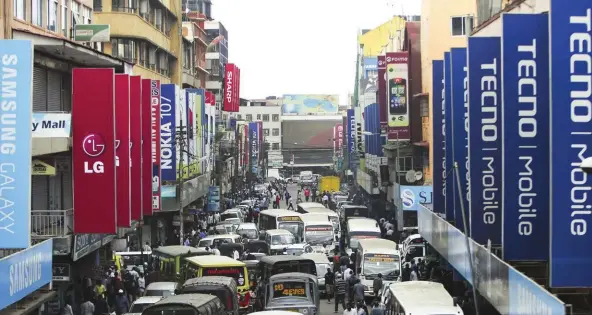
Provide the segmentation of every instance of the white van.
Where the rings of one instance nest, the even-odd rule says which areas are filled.
[[[382,277],[384,286],[387,286],[394,282],[401,281],[401,274],[402,270],[401,257],[400,253],[397,249],[397,244],[392,241],[378,238],[372,239],[363,239],[359,240],[359,245],[356,257],[355,266],[360,279],[365,288],[365,296],[374,297],[373,280],[378,278],[379,273]]]
[[[331,269],[333,272],[333,265],[328,259],[326,255],[317,253],[303,253],[301,257],[310,259],[314,261],[316,266],[316,272],[317,274],[319,291],[323,294],[326,293],[325,278],[326,272],[327,274],[327,269]]]
[[[304,242],[310,245],[315,253],[328,254],[330,250],[334,248],[335,234],[333,224],[327,215],[310,214],[300,215],[304,223],[304,231],[303,236]]]
[[[385,310],[387,314],[415,315],[416,314],[440,314],[463,315],[463,311],[455,302],[453,298],[444,287],[441,283],[422,281],[408,281],[404,282],[396,283],[390,285],[389,290],[385,291],[387,296],[382,299],[385,301]]]
[[[346,229],[347,227],[347,231],[346,246],[352,250],[358,249],[358,241],[362,239],[373,238],[381,238],[381,231],[377,221],[373,219],[365,218],[356,218],[358,217],[348,219]]]

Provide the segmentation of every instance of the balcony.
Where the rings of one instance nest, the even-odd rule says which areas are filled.
[[[209,52],[207,53],[206,54],[206,60],[216,60],[220,59],[220,53],[218,52]]]
[[[73,209],[69,209],[65,210],[31,210],[31,239],[45,239],[57,237],[62,237],[73,233]]]
[[[182,82],[184,85],[188,85],[194,88],[200,88],[201,86],[200,81],[195,75],[191,73],[189,69],[184,68],[183,71],[182,78]]]
[[[211,90],[218,90],[222,89],[222,82],[218,81],[206,81],[206,89]]]

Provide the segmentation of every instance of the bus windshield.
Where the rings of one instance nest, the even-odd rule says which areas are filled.
[[[292,235],[287,234],[285,235],[275,235],[271,237],[271,245],[286,245],[293,244],[295,240],[294,236]]]
[[[278,224],[278,229],[282,229],[286,230],[290,232],[296,237],[301,235],[304,227],[304,224],[301,222],[281,222],[279,223]]]
[[[311,245],[330,245],[333,241],[333,225],[310,225],[305,227],[305,232],[304,234],[306,242]]]
[[[381,274],[385,280],[395,280],[400,274],[400,257],[396,255],[388,254],[364,254],[363,273],[367,279],[372,279],[380,274]]]

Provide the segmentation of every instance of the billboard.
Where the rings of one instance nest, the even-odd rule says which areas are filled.
[[[350,169],[356,168],[355,167],[354,159],[356,150],[355,145],[355,132],[356,126],[354,113],[354,109],[347,109],[347,123],[346,127],[347,137],[347,141],[349,157]]]
[[[160,192],[161,182],[160,153],[160,80],[151,80],[151,140],[152,162],[152,210],[160,210],[161,206]]]
[[[551,217],[550,287],[588,287],[592,285],[592,271],[589,267],[589,263],[592,259],[592,251],[587,250],[592,242],[592,232],[588,232],[592,202],[588,198],[592,182],[579,166],[582,160],[592,156],[589,145],[592,139],[592,107],[591,76],[590,72],[592,53],[590,49],[591,8],[589,0],[573,0],[568,2],[552,0],[550,6],[550,53],[549,57],[552,76],[550,108],[551,121],[550,174]]]
[[[341,120],[284,120],[282,123],[282,149],[333,149],[333,128],[339,124]]]
[[[335,115],[338,113],[339,103],[339,95],[307,95],[283,95],[282,115]]]
[[[115,132],[115,76],[114,69],[74,68],[72,72],[72,145],[73,200],[74,212],[74,233],[96,233],[115,234],[117,230],[116,201],[116,161],[115,149],[116,145]]]
[[[2,133],[2,148],[0,158],[3,176],[1,194],[3,200],[1,209],[2,217],[0,225],[0,248],[26,248],[30,246],[31,221],[31,186],[32,164],[31,160],[32,146],[32,93],[33,71],[33,45],[31,41],[9,40],[0,40],[0,56],[2,57],[3,73],[0,77],[2,108],[2,118],[0,122]]]
[[[258,164],[259,137],[258,126],[257,122],[250,122],[249,125],[249,138],[250,150],[251,172],[256,173]]]
[[[162,181],[176,181],[177,177],[177,161],[176,138],[177,130],[176,114],[177,102],[179,98],[179,88],[174,84],[161,84],[161,108],[160,112],[161,116],[160,123],[160,134],[161,169]]]
[[[386,56],[378,56],[377,61],[377,70],[378,74],[377,81],[377,94],[378,92],[377,100],[379,105],[380,125],[380,131],[382,135],[386,135],[388,127],[388,112],[387,99],[386,82],[387,84],[386,75]]]
[[[503,177],[502,205],[503,209],[502,231],[503,257],[507,261],[526,260],[547,260],[549,253],[549,142],[549,107],[548,28],[548,15],[514,14],[502,14],[502,80],[503,96],[502,107],[503,131],[502,135]]]
[[[433,150],[433,196],[434,202],[439,208],[433,209],[437,212],[445,214],[446,182],[445,180],[447,171],[446,168],[446,149],[445,134],[446,136],[445,111],[443,97],[444,96],[442,83],[444,79],[444,75],[443,60],[434,60],[432,63],[432,124]]]
[[[387,71],[386,69],[387,81],[386,85],[388,109],[388,140],[402,140],[406,141],[410,139],[409,120],[409,89],[408,66],[408,52],[391,52],[386,54]]]
[[[152,151],[151,134],[152,130],[151,125],[152,116],[151,97],[151,79],[142,79],[141,83],[142,119],[141,121],[142,125],[142,141],[141,139],[142,150],[142,211],[144,215],[152,215],[152,189],[153,185],[152,166]]]
[[[69,113],[36,112],[32,114],[32,138],[65,138],[70,137],[71,131],[71,114]]]
[[[334,152],[339,154],[342,150],[343,144],[343,125],[339,123],[334,126],[333,131],[333,136]]]
[[[236,88],[235,83],[235,65],[231,63],[227,63],[225,66],[224,87],[223,102],[223,110],[227,112],[233,112],[235,111],[234,107],[236,102],[235,89]]]
[[[132,220],[138,221],[143,218],[142,207],[142,148],[141,142],[142,136],[142,124],[141,87],[141,76],[130,76],[130,130],[131,158],[130,162],[131,168],[130,178],[131,194],[131,216]]]
[[[451,112],[452,120],[452,141],[453,161],[457,163],[460,176],[460,184],[456,179],[453,172],[454,186],[461,191],[460,198],[458,191],[454,191],[455,207],[455,221],[456,227],[470,235],[470,231],[471,213],[467,213],[470,196],[468,181],[470,177],[468,167],[468,144],[467,140],[468,136],[468,99],[465,97],[468,92],[467,69],[467,52],[466,48],[452,48],[450,57],[451,67],[451,104],[452,108]],[[465,231],[462,219],[462,212],[463,208],[465,211],[469,231]]]
[[[444,78],[442,82],[442,99],[444,111],[443,129],[445,134],[444,139],[446,147],[445,152],[445,162],[444,166],[445,176],[444,180],[445,200],[445,207],[446,219],[450,221],[455,220],[455,213],[454,208],[456,203],[455,200],[455,186],[452,174],[453,162],[453,152],[452,141],[453,137],[452,128],[452,117],[451,84],[452,80],[450,56],[450,52],[444,52]]]
[[[468,184],[472,192],[468,208],[471,215],[470,228],[472,232],[471,237],[478,243],[486,245],[489,239],[493,245],[501,245],[501,234],[502,204],[501,193],[502,189],[501,116],[501,41],[499,37],[468,37],[468,79],[469,103],[468,110],[470,119],[468,136],[469,172],[471,176]]]
[[[250,141],[249,143],[250,138],[249,133],[249,124],[245,123],[243,127],[243,155],[244,153],[243,165],[245,168],[245,170],[247,170],[250,164]]]
[[[376,97],[376,92],[378,88],[377,84],[378,78],[378,62],[377,57],[364,57],[363,62],[363,69],[362,78],[360,78],[359,92],[361,96],[369,92],[372,96]]]
[[[131,175],[130,154],[130,79],[128,74],[115,74],[115,91],[116,141],[116,159],[117,203],[117,226],[128,228],[131,226],[131,198],[130,200],[131,188],[130,179]]]
[[[405,211],[415,211],[419,210],[420,205],[429,206],[433,204],[433,186],[423,186],[399,185],[400,193],[400,197],[402,201],[403,209]]]

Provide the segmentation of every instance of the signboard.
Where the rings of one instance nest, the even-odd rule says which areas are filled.
[[[179,93],[179,87],[174,84],[161,84],[161,107],[160,111],[161,115],[160,124],[160,137],[161,167],[162,181],[176,181],[178,173],[177,172],[177,157],[176,142],[175,140],[177,135],[176,128],[176,112],[177,102],[180,96]]]
[[[32,138],[66,138],[70,137],[71,129],[71,113],[54,113],[36,112],[32,114]]]
[[[485,244],[490,240],[492,244],[501,245],[501,237],[502,204],[501,195],[502,188],[501,119],[501,42],[499,37],[468,37],[468,65],[469,103],[468,110],[470,119],[468,136],[469,172],[471,176],[469,180],[469,189],[472,193],[469,205],[471,237],[478,243]]]
[[[116,130],[116,182],[117,194],[116,198],[117,206],[117,226],[127,228],[131,227],[131,202],[130,195],[131,191],[130,180],[131,175],[130,154],[131,143],[130,138],[130,79],[128,74],[116,74],[115,78],[116,90],[115,88]]]
[[[40,160],[33,160],[32,163],[32,175],[52,176],[56,175],[56,171],[55,167],[51,165]]]
[[[503,95],[502,116],[504,121],[502,146],[503,160],[503,212],[502,232],[503,256],[506,261],[527,260],[548,260],[549,250],[549,122],[548,63],[548,15],[514,14],[502,14],[502,38],[503,42],[502,61],[502,79]]]
[[[110,24],[88,24],[76,23],[74,26],[74,41],[89,42],[110,42]]]
[[[209,187],[208,198],[208,211],[219,211],[220,209],[220,187],[216,186],[211,186]]]
[[[387,80],[386,87],[387,91],[388,115],[388,140],[407,141],[410,139],[409,120],[409,111],[410,107],[409,100],[408,60],[409,58],[408,52],[390,52],[386,54],[386,70]]]
[[[298,216],[278,216],[277,218],[277,222],[300,222],[303,220]]]
[[[455,186],[452,174],[453,162],[453,150],[452,141],[453,137],[452,128],[452,119],[451,82],[452,76],[450,56],[450,52],[444,52],[444,78],[442,84],[442,95],[442,101],[445,112],[443,123],[445,127],[443,127],[445,136],[444,139],[446,147],[445,152],[445,158],[444,169],[446,173],[444,179],[445,203],[445,207],[446,219],[450,221],[455,220],[455,213],[454,209],[455,205]]]
[[[440,207],[434,210],[440,213],[446,213],[446,183],[445,179],[447,174],[446,163],[446,141],[445,143],[446,130],[445,117],[446,115],[443,98],[444,94],[443,90],[444,70],[443,60],[434,60],[432,63],[432,110],[433,164],[433,203]]]
[[[282,96],[283,103],[282,108],[282,115],[337,115],[339,106],[339,95],[327,95],[297,94],[299,95],[290,94]]]
[[[574,0],[567,2],[551,0],[549,16],[550,26],[550,73],[552,73],[550,119],[551,123],[550,172],[550,227],[550,287],[590,287],[592,283],[592,271],[589,267],[589,263],[592,259],[592,250],[576,250],[580,248],[588,248],[592,240],[592,231],[587,230],[592,222],[590,218],[592,202],[589,198],[592,187],[592,180],[579,166],[582,160],[592,156],[590,145],[592,138],[592,101],[590,81],[592,80],[590,71],[592,52],[589,46],[591,27],[591,3],[587,0]]]
[[[143,215],[152,215],[153,211],[152,202],[152,173],[153,175],[151,159],[153,154],[152,149],[151,135],[152,131],[152,125],[151,86],[151,79],[142,79],[141,82],[141,115],[142,113],[141,121],[142,137],[141,141],[142,151],[141,159],[142,175],[142,211]]]
[[[152,210],[161,210],[160,188],[161,184],[160,147],[160,104],[161,100],[160,95],[160,80],[151,80],[151,84],[150,88],[151,94],[151,149],[152,171]]]
[[[97,249],[99,249],[102,245],[103,234],[76,234],[74,238],[74,249],[72,253],[73,261],[76,261],[81,258]]]
[[[141,76],[130,76],[130,132],[131,150],[130,154],[131,158],[130,163],[131,167],[130,180],[131,191],[130,196],[132,206],[131,215],[132,220],[140,221],[143,217],[142,208],[142,144],[142,114],[141,91]]]
[[[386,75],[386,56],[378,56],[378,61],[377,69],[378,73],[377,80],[377,92],[378,94],[377,99],[379,106],[379,115],[380,131],[381,135],[386,136],[388,127],[388,110],[387,97],[386,82],[387,84]]]
[[[227,63],[225,66],[224,87],[223,104],[223,110],[227,112],[234,112],[235,96],[235,73],[236,75],[235,69],[235,65],[231,63]]]
[[[400,193],[400,197],[402,201],[403,209],[405,211],[417,211],[420,205],[433,205],[433,186],[421,186],[399,185]]]
[[[52,266],[52,280],[55,281],[62,281],[69,282],[70,280],[70,274],[71,274],[70,270],[71,268],[70,264],[62,263],[54,263]]]

